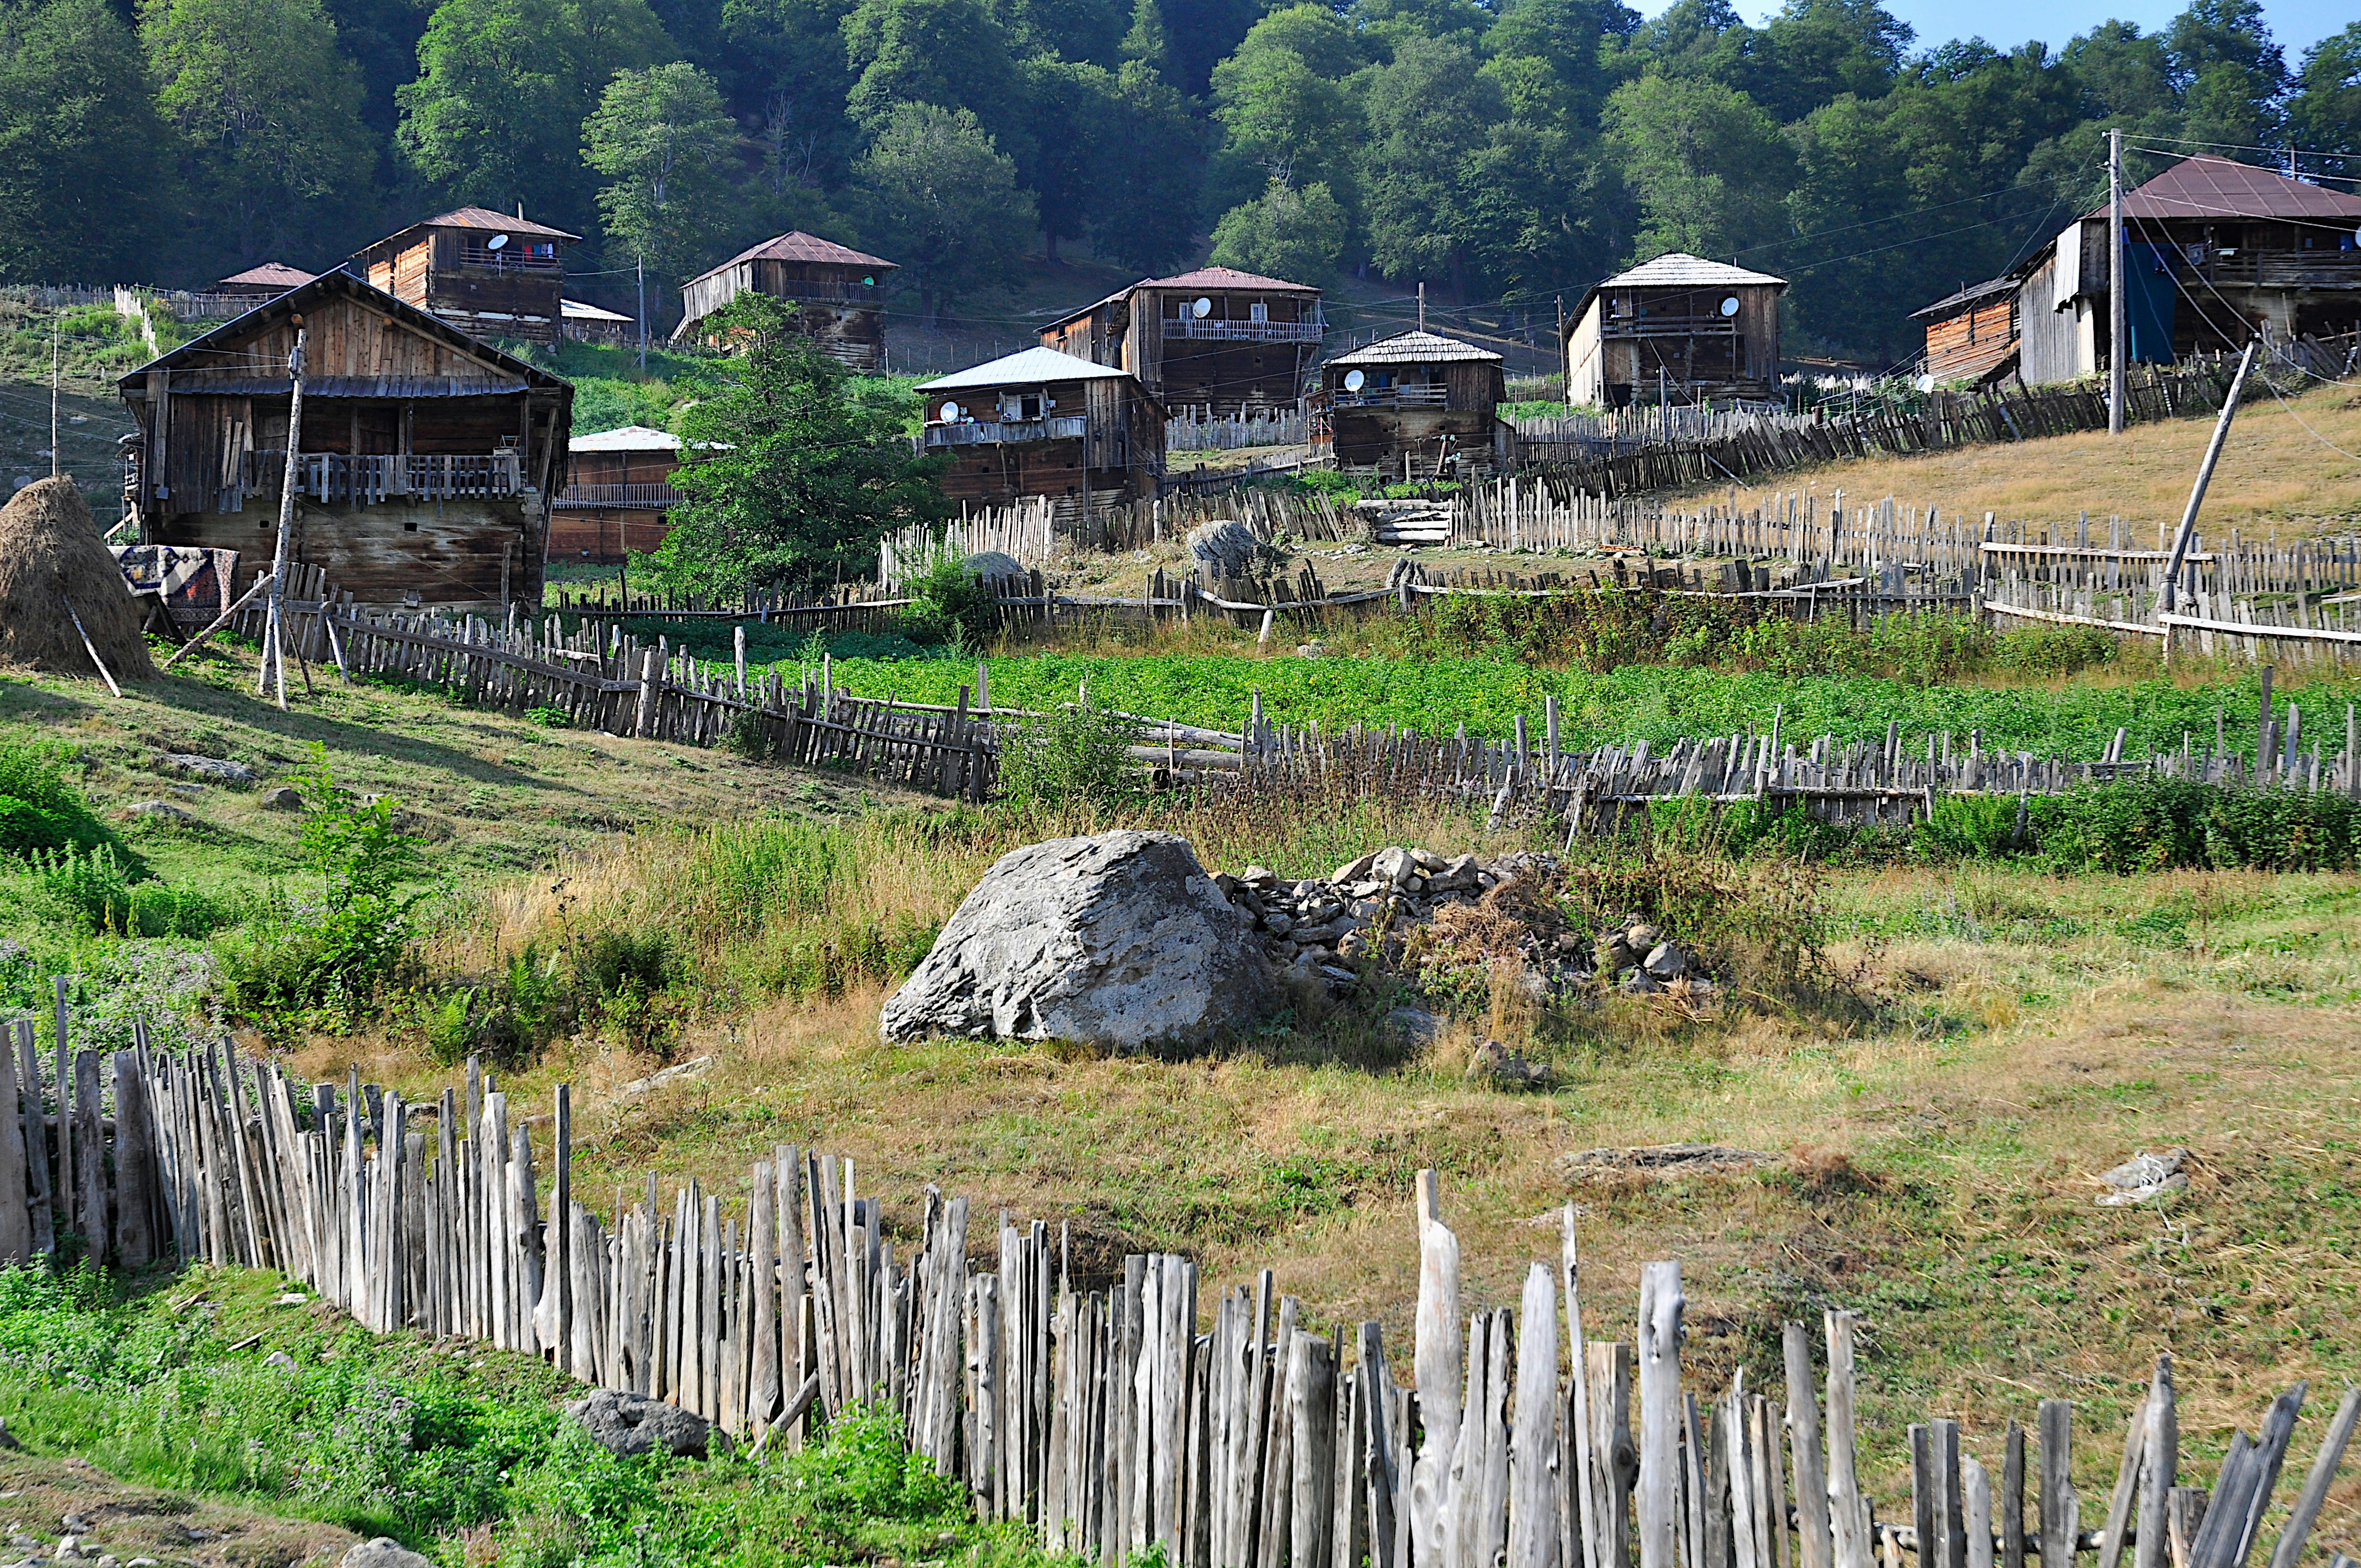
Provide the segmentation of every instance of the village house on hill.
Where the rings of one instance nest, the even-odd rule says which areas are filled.
[[[1415,329],[1339,356],[1323,366],[1322,399],[1340,466],[1377,467],[1382,475],[1407,479],[1430,477],[1451,466],[1466,476],[1506,466],[1514,431],[1496,414],[1504,395],[1503,356],[1476,345]]]
[[[436,316],[475,337],[555,345],[560,336],[563,247],[578,242],[580,236],[475,206],[466,206],[412,225],[358,251],[346,265],[374,287]]]
[[[1674,251],[1595,284],[1568,320],[1562,343],[1567,400],[1572,404],[1618,408],[1662,400],[1693,407],[1718,400],[1767,400],[1779,397],[1778,296],[1787,286],[1784,279]]]
[[[573,437],[570,443],[571,477],[556,497],[548,530],[547,559],[611,565],[624,561],[629,553],[652,553],[670,532],[668,508],[681,499],[670,481],[682,458],[680,438],[662,430],[634,425]]]
[[[1175,276],[1144,280],[1051,323],[1039,334],[1043,346],[1130,373],[1169,409],[1201,409],[1219,418],[1297,409],[1325,331],[1321,291],[1317,288],[1212,265]]]
[[[273,298],[312,280],[314,275],[274,260],[262,263],[217,280],[206,292],[236,300],[262,301]]]
[[[2176,163],[2124,196],[2127,363],[2169,364],[2201,352],[2234,351],[2258,331],[2284,339],[2337,334],[2361,329],[2361,197],[2217,156],[2199,155]],[[2013,374],[2034,385],[2076,380],[2103,373],[2111,361],[2109,212],[2102,203],[2006,275],[1962,290],[1914,313],[1927,332],[1927,373],[1938,381],[2004,378]]]
[[[235,592],[272,562],[287,451],[291,386],[288,366],[299,319],[305,335],[305,388],[296,484],[295,560],[324,568],[331,585],[367,604],[497,609],[505,599],[539,600],[549,497],[565,479],[573,398],[570,384],[476,340],[442,320],[339,271],[327,273],[179,346],[121,378],[117,387],[137,427],[130,443],[139,542],[237,551]]]
[[[1131,374],[1045,347],[1035,347],[920,384],[926,403],[921,448],[954,459],[941,485],[952,500],[993,506],[1028,497],[1049,497],[1060,524],[1071,525],[1123,500],[1155,496],[1164,464],[1166,410]]]
[[[874,373],[884,370],[885,345],[884,283],[896,264],[800,231],[792,231],[759,244],[688,281],[682,289],[683,319],[672,335],[675,342],[693,343],[702,337],[705,320],[742,293],[761,293],[796,304],[796,323],[824,352],[857,372]]]

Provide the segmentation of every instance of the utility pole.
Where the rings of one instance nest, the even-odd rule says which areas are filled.
[[[50,433],[50,477],[57,477],[61,472],[60,449],[60,377],[62,310],[53,321],[52,373]]]
[[[1426,328],[1425,283],[1422,280],[1418,285],[1418,328],[1422,334]]]
[[[2256,345],[2251,338],[2246,346],[2197,476],[2180,526],[2174,538],[2158,603],[2160,613],[2175,609],[2179,579],[2193,534],[2197,516],[2240,401],[2244,383],[2255,356]]]
[[[301,440],[306,334],[301,316],[292,319],[296,335],[289,362],[291,388],[287,451],[270,589],[269,593],[263,658],[258,679],[258,693],[264,692],[275,671],[277,705],[283,712],[287,707],[284,660],[283,602],[294,509],[300,474],[299,455]]]
[[[2124,228],[2125,220],[2122,182],[2122,133],[2119,128],[2109,131],[2109,347],[2108,394],[2109,433],[2117,436],[2124,432],[2125,418],[2125,380],[2129,345]]]
[[[637,297],[638,301],[638,366],[640,373],[644,377],[646,370],[646,357],[648,338],[644,283],[644,258],[642,255],[636,261]]]

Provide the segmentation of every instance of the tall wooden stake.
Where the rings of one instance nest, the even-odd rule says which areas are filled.
[[[263,664],[257,679],[259,693],[275,674],[277,706],[282,710],[287,709],[284,656],[283,603],[293,514],[299,479],[306,333],[300,316],[293,318],[296,334],[289,363],[291,383],[291,407],[280,507],[268,607]]]
[[[60,447],[60,404],[62,311],[53,321],[52,373],[50,420],[50,477],[57,477],[61,472]]]

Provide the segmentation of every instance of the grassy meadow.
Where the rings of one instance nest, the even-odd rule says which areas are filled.
[[[36,863],[0,875],[0,1006],[38,1014],[50,972],[71,972],[91,1041],[168,1014],[183,1039],[220,1027],[316,1079],[362,1076],[430,1097],[479,1054],[530,1117],[572,1084],[577,1188],[589,1194],[698,1177],[729,1198],[779,1141],[848,1154],[906,1245],[928,1185],[1070,1229],[1078,1279],[1101,1284],[1138,1249],[1190,1252],[1213,1290],[1269,1267],[1318,1328],[1375,1319],[1403,1346],[1415,1292],[1414,1174],[1441,1170],[1475,1305],[1510,1304],[1527,1263],[1555,1252],[1539,1221],[1570,1199],[1581,1208],[1594,1323],[1628,1332],[1642,1261],[1682,1257],[1699,1376],[1776,1376],[1778,1324],[1836,1305],[1863,1311],[1865,1463],[1887,1516],[1906,1498],[1906,1424],[1952,1413],[1983,1460],[2045,1395],[2078,1400],[2077,1484],[2103,1497],[2129,1408],[2158,1351],[2176,1355],[2187,1466],[2205,1469],[2288,1382],[2313,1380],[2296,1452],[2308,1456],[2334,1391],[2361,1369],[2361,874],[2201,868],[2067,873],[2046,849],[1886,839],[1754,840],[1668,818],[1649,839],[1578,850],[1538,905],[1495,914],[1582,933],[1629,913],[1666,920],[1728,979],[1710,1003],[1594,993],[1538,1004],[1479,940],[1433,943],[1421,988],[1385,973],[1342,999],[1308,992],[1225,1047],[1177,1059],[977,1041],[883,1045],[876,1011],[994,858],[1039,838],[1131,825],[1184,833],[1210,869],[1314,875],[1387,842],[1458,852],[1560,851],[1556,832],[1431,805],[1324,797],[1152,798],[1120,788],[963,807],[730,756],[581,733],[389,685],[322,685],[284,715],[253,696],[251,653],[230,648],[115,701],[81,681],[0,680],[0,747],[50,748],[67,787],[159,883],[203,895],[208,927],[143,938],[90,925]],[[110,1286],[0,1273],[0,1418],[26,1450],[0,1456],[0,1486],[27,1498],[168,1499],[229,1543],[287,1542],[279,1562],[390,1531],[454,1564],[1013,1561],[1022,1545],[976,1527],[901,1465],[893,1436],[854,1421],[808,1457],[634,1467],[577,1451],[542,1368],[497,1353],[370,1337],[268,1280],[201,1270]],[[1258,690],[1273,718],[1500,732],[1557,695],[1575,745],[1783,724],[1789,736],[1984,731],[1986,745],[2093,755],[2121,725],[2135,750],[2253,728],[2252,673],[2226,665],[2162,670],[2027,640],[1915,650],[1898,629],[1843,666],[1749,667],[1746,652],[1614,667],[1466,652],[1485,628],[1322,628],[1332,657],[1253,656],[1218,625],[1145,644],[1099,627],[1061,651],[1013,644],[986,652],[996,702],[1093,701],[1226,726]],[[366,986],[268,1002],[338,872],[316,856],[317,825],[376,820],[415,849],[389,903],[407,926]],[[974,674],[972,652],[843,641],[829,656],[855,690],[940,699]],[[2096,1174],[2145,1148],[2188,1148],[2191,1188],[2161,1204],[2101,1208]],[[1699,1172],[1646,1175],[1578,1156],[1670,1142],[1716,1142],[1762,1157]],[[1549,1067],[1548,1088],[1510,1093],[1467,1070],[1488,1037]],[[254,767],[254,790],[191,784],[159,762],[165,751],[200,751]],[[2361,1530],[2361,1478],[2347,1471],[2315,1540],[2349,1550]],[[2301,676],[2279,684],[2332,734],[2352,682]],[[1439,1040],[1406,1045],[1387,1015],[1413,1001],[1446,1014]],[[310,792],[302,812],[265,807],[281,782]],[[645,1092],[626,1086],[684,1062],[698,1069]],[[123,818],[153,799],[185,816]]]

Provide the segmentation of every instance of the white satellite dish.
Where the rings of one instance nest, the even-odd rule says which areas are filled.
[[[1209,316],[1213,304],[1209,297],[1199,297],[1191,307],[1194,316],[1201,319]]]
[[[940,416],[941,420],[948,422],[957,421],[961,416],[961,411],[956,401],[946,401],[942,406]]]
[[[1348,371],[1343,379],[1343,386],[1347,391],[1356,392],[1361,389],[1365,383],[1364,372],[1356,368]]]
[[[509,242],[509,235],[500,233],[488,241],[486,248],[492,251],[498,251],[506,247]]]
[[[1732,295],[1724,298],[1720,302],[1719,309],[1721,315],[1726,318],[1737,314],[1741,305],[1738,296]]]

